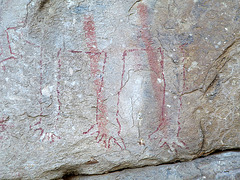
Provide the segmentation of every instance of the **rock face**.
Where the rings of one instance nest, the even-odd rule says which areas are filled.
[[[90,176],[68,177],[71,180],[131,180],[162,180],[166,179],[171,180],[193,179],[196,180],[209,179],[214,180],[212,179],[220,180],[218,179],[231,180],[236,180],[240,179],[240,152],[227,152],[216,155],[212,155],[204,158],[200,158],[189,162],[185,162],[167,165],[153,166],[135,169],[131,169],[107,174],[103,175]]]
[[[0,179],[49,179],[60,178],[66,174],[99,174],[121,169],[188,160],[211,153],[216,150],[236,149],[240,147],[240,9],[240,2],[236,0],[137,0],[121,0],[0,0],[0,119]]]

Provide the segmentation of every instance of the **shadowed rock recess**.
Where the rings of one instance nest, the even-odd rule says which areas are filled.
[[[240,179],[240,174],[240,70],[240,0],[77,0],[0,0],[0,175],[0,179],[32,179],[36,180],[67,179],[74,175],[81,175],[75,178],[98,179],[175,179]],[[101,176],[92,176],[130,168],[137,168],[150,165],[144,169],[126,170]],[[228,152],[198,159],[197,158],[222,150],[233,150]],[[214,173],[210,172],[210,168],[215,168]],[[172,163],[192,160],[191,162]],[[131,175],[125,178],[124,173]]]

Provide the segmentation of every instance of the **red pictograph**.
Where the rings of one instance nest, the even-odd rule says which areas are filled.
[[[1,40],[0,41],[0,58],[3,53],[3,50]]]
[[[11,46],[10,37],[9,36],[9,32],[7,31],[11,30],[15,30],[16,32],[16,27],[11,27],[9,28],[8,28],[5,30],[7,38],[8,45],[9,49],[11,55],[16,55],[16,53],[13,53]]]
[[[182,62],[183,63],[182,68],[182,81],[183,83],[180,91],[178,96],[179,102],[178,118],[178,123],[180,126],[180,118],[182,106],[183,105],[182,102],[182,96],[184,92],[187,88],[186,87],[186,72],[185,63],[184,65],[186,58],[186,53],[184,49],[184,45],[185,46],[188,44],[186,43],[179,46],[179,47],[181,51],[183,57]],[[181,127],[179,126],[178,130],[177,137],[179,137],[179,132],[180,134]]]
[[[154,135],[159,141],[160,147],[167,146],[172,150],[176,151],[175,147],[177,146],[181,147],[185,147],[185,143],[179,139],[180,123],[177,119],[175,125],[172,125],[172,121],[169,121],[167,113],[166,102],[166,82],[164,74],[164,51],[160,48],[158,49],[160,54],[160,63],[158,60],[158,54],[153,45],[153,41],[151,35],[149,23],[149,19],[148,8],[145,4],[141,3],[138,6],[138,13],[140,18],[141,26],[141,38],[144,43],[146,50],[148,61],[149,66],[151,70],[151,80],[155,98],[157,102],[158,114],[159,122],[157,127],[155,131],[154,131],[148,136],[150,140]]]
[[[92,75],[95,79],[94,80],[95,89],[97,96],[96,119],[96,123],[91,126],[87,131],[83,132],[83,134],[87,134],[91,132],[95,128],[97,127],[97,130],[90,135],[97,134],[96,139],[98,143],[102,142],[106,148],[110,148],[111,144],[111,141],[122,149],[126,149],[126,146],[122,137],[121,136],[122,126],[120,122],[120,98],[121,94],[124,84],[124,80],[126,64],[126,58],[129,53],[142,51],[145,49],[134,49],[124,50],[122,57],[122,66],[120,86],[119,90],[117,91],[116,112],[116,116],[115,120],[116,120],[118,126],[117,135],[119,137],[114,137],[114,135],[110,135],[111,133],[107,127],[109,121],[107,118],[107,107],[104,103],[104,94],[103,90],[104,86],[104,76],[105,68],[108,56],[106,52],[98,50],[96,41],[92,42],[87,42],[87,46],[89,51],[86,52],[78,50],[70,50],[71,53],[76,54],[80,53],[87,54],[91,61],[91,71]],[[90,32],[86,37],[87,40],[92,40],[96,39],[95,36],[95,28],[93,28],[94,22],[89,23],[89,22],[85,24],[87,24],[88,28],[86,27],[83,29]],[[103,57],[103,66],[99,67],[101,56]],[[137,68],[140,69],[139,64],[137,64]],[[88,21],[90,19],[88,16]],[[88,35],[91,34],[91,36]]]
[[[2,41],[0,41],[0,57],[3,57],[1,58],[0,59],[0,65],[4,62],[8,61],[9,60],[15,60],[20,57],[19,56],[19,55],[13,52],[10,39],[10,31],[16,31],[16,28],[18,27],[11,27],[7,28],[4,32],[2,37],[3,37]],[[7,46],[4,49],[3,45]],[[5,66],[3,66],[3,69],[5,69]],[[5,50],[6,49],[8,50]]]
[[[42,127],[41,127],[43,116],[43,105],[42,96],[43,96],[42,92],[43,86],[43,59],[42,54],[43,50],[40,45],[36,45],[36,44],[24,39],[23,36],[19,30],[19,28],[22,26],[20,25],[16,27],[10,27],[5,30],[2,36],[3,38],[1,42],[0,43],[0,65],[5,62],[11,60],[15,60],[21,58],[22,56],[21,54],[14,50],[13,45],[14,37],[16,42],[16,39],[21,45],[25,45],[25,46],[29,45],[35,49],[36,50],[41,52],[39,63],[40,70],[39,79],[39,99],[38,99],[40,110],[39,118],[37,122],[36,122],[32,125],[30,125],[30,130],[32,130],[35,132],[40,132],[40,137],[42,141],[46,140],[51,142],[49,143],[51,143],[55,141],[55,139],[60,139],[60,137],[55,134],[51,132],[46,132],[44,128]],[[58,59],[58,72],[57,92],[58,106],[59,104],[58,110],[57,119],[59,118],[60,108],[60,102],[59,81],[60,75],[61,61],[62,60]],[[3,124],[1,124],[2,130],[6,127],[8,127]],[[1,68],[5,71],[6,69],[5,64]],[[60,50],[57,54],[57,58],[59,58]]]
[[[61,137],[57,135],[53,132],[48,132],[40,125],[42,125],[43,117],[43,96],[42,92],[43,88],[43,70],[44,72],[43,65],[43,48],[40,47],[40,52],[41,50],[39,64],[40,68],[39,87],[39,98],[38,100],[40,109],[39,120],[33,125],[34,126],[30,125],[30,130],[34,130],[36,132],[40,131],[40,139],[43,141],[48,141],[51,143],[55,142],[56,139],[61,139]],[[57,120],[59,119],[61,107],[60,96],[60,92],[59,88],[60,84],[60,80],[61,76],[60,77],[61,61],[60,57],[61,48],[57,53],[57,59],[58,57],[57,63],[58,61],[57,82],[57,89],[56,87],[57,95],[58,107]],[[34,43],[28,42],[30,44],[35,45]],[[38,45],[37,47],[39,47]]]
[[[61,65],[62,67],[61,63],[60,52],[61,54],[61,49],[60,49],[57,54],[57,59],[58,57],[57,63],[58,61],[58,65],[57,69],[58,67],[57,74],[57,85],[56,89],[57,95],[58,109],[57,116],[56,120],[58,121],[60,116],[61,106],[62,102],[61,104],[60,97],[61,95],[60,88],[61,72]]]
[[[163,127],[167,125],[167,118],[165,100],[165,95],[166,83],[164,75],[164,52],[159,48],[161,59],[160,63],[159,64],[158,58],[158,54],[152,45],[152,40],[148,24],[148,12],[147,6],[143,4],[139,4],[138,9],[138,14],[139,12],[142,27],[141,32],[141,37],[146,47],[146,50],[149,66],[151,70],[151,79],[155,97],[157,101],[159,113],[159,125],[155,131],[151,134],[150,133],[149,138],[153,134],[160,130],[160,127]]]
[[[187,43],[180,45],[179,47],[183,57],[182,61],[183,65],[182,70],[183,78],[182,93],[182,95],[187,88],[186,85],[186,69],[185,65],[186,57],[186,52],[184,48],[184,47],[188,45]]]
[[[116,113],[117,118],[116,118],[119,129],[117,133],[119,137],[114,137],[109,131],[107,127],[109,121],[107,118],[107,107],[105,103],[104,102],[105,99],[103,90],[104,84],[104,77],[105,67],[107,60],[107,53],[98,49],[97,45],[95,28],[95,24],[92,16],[89,16],[84,18],[84,27],[86,42],[89,52],[83,52],[87,54],[91,60],[90,64],[92,77],[94,78],[94,82],[97,99],[96,116],[96,124],[92,125],[86,132],[83,132],[83,134],[87,134],[97,126],[97,131],[91,134],[97,133],[96,139],[98,143],[103,142],[105,148],[110,148],[111,141],[122,149],[126,148],[124,141],[120,134],[121,132],[121,125],[118,118],[118,112]],[[99,68],[99,63],[103,54],[103,64],[102,69],[100,66]],[[81,53],[83,51],[71,51],[72,53],[76,53],[80,52]],[[120,96],[120,91],[119,94]]]
[[[178,117],[176,121],[169,121],[169,119],[166,104],[166,81],[164,73],[164,68],[165,58],[163,48],[155,48],[153,44],[153,40],[151,35],[149,22],[148,7],[142,3],[139,3],[138,8],[138,12],[141,24],[141,39],[146,48],[126,49],[123,51],[121,59],[122,65],[120,86],[117,92],[117,97],[115,102],[116,112],[115,116],[112,121],[116,124],[117,129],[116,132],[112,132],[111,123],[108,117],[108,108],[105,101],[106,101],[104,88],[105,84],[105,73],[108,56],[108,52],[101,50],[99,50],[96,38],[96,31],[93,16],[87,16],[84,18],[83,29],[85,33],[85,39],[87,47],[87,51],[74,50],[70,50],[71,53],[76,54],[84,54],[88,56],[90,60],[91,75],[93,79],[95,94],[96,92],[96,123],[90,126],[90,128],[82,134],[95,134],[96,141],[103,144],[105,148],[110,148],[113,143],[122,149],[127,149],[124,140],[121,135],[122,129],[122,125],[120,121],[121,101],[122,90],[125,84],[126,68],[126,64],[127,56],[131,53],[137,52],[135,53],[143,52],[146,54],[150,71],[151,82],[158,112],[158,126],[148,135],[149,139],[153,139],[153,137],[157,137],[159,141],[160,147],[167,146],[172,150],[177,146],[181,147],[186,147],[185,143],[179,139],[179,134],[181,129],[180,124],[180,117],[182,106],[182,95],[186,89],[186,78],[185,57],[184,44],[179,47],[184,57],[182,61],[183,65],[182,70],[182,82],[180,93],[178,97],[179,106],[178,113]],[[48,132],[44,129],[43,122],[45,120],[44,113],[43,91],[44,83],[44,67],[43,48],[29,41],[24,40],[25,43],[37,47],[41,51],[39,61],[39,90],[38,88],[39,115],[37,121],[30,125],[30,130],[40,133],[40,138],[42,141],[46,140],[52,143],[57,139],[62,139],[53,132]],[[0,42],[0,64],[9,60],[14,60],[21,57],[12,46],[11,38],[10,32],[16,31],[16,27],[6,28],[4,32],[5,41],[4,48],[2,47],[3,43]],[[59,49],[56,55],[57,61],[57,83],[56,88],[57,112],[56,121],[58,121],[60,117],[62,103],[61,102],[61,88],[60,84],[61,80],[61,70],[62,66],[61,57],[62,49]],[[0,121],[0,126],[3,132],[6,128],[5,121]],[[173,127],[178,127],[174,129],[170,129]],[[5,66],[1,67],[5,70]]]
[[[2,117],[0,121],[0,133],[2,134],[3,133],[7,133],[8,134],[7,130],[8,132],[8,128],[12,128],[15,126],[7,124],[7,122],[8,118],[6,118]],[[0,140],[3,140],[5,136],[0,135]]]
[[[3,31],[2,38],[1,40],[0,38],[0,64],[1,68],[5,73],[6,69],[6,62],[10,60],[15,60],[19,58],[21,56],[16,53],[13,52],[11,44],[10,35],[10,31],[16,32],[17,27],[10,27]],[[0,133],[7,133],[8,135],[8,129],[14,127],[14,125],[9,125],[7,122],[9,117],[7,118],[2,117],[2,118],[0,121]],[[0,135],[0,140],[4,139],[5,136]]]
[[[41,55],[39,63],[40,67],[40,73],[39,88],[39,92],[40,96],[38,100],[40,108],[40,112],[39,117],[40,115],[39,121],[37,122],[32,126],[30,124],[30,129],[32,129],[32,127],[36,126],[39,124],[43,123],[42,122],[43,109],[42,106],[42,90],[43,74],[42,59],[42,47],[41,49]],[[42,132],[40,134],[41,137],[43,134],[44,130],[41,128],[36,128],[38,129],[34,129],[34,131],[38,131]]]
[[[128,54],[128,53],[140,51],[137,49],[128,49],[130,50],[125,50],[122,55],[122,64],[123,64],[121,76],[121,82],[119,91],[117,93],[117,104],[116,119],[119,129],[118,130],[118,134],[122,141],[123,141],[123,139],[120,135],[122,128],[119,118],[120,109],[119,105],[120,107],[120,97],[124,84],[124,79],[126,64],[126,58]],[[126,150],[126,147],[124,143],[125,148]]]
[[[6,121],[2,116],[2,119],[0,121],[1,132],[6,131],[6,130],[8,126],[6,125]]]

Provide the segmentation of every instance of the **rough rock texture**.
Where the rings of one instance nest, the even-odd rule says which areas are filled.
[[[214,179],[219,180],[240,180],[240,152],[227,152],[216,155],[211,155],[207,157],[197,159],[192,161],[166,165],[154,166],[147,167],[134,169],[130,169],[112,173],[101,175],[71,177],[69,176],[69,180],[147,180],[180,180],[184,179],[199,180],[205,180],[203,179],[212,180]]]
[[[107,0],[0,0],[0,146],[0,179],[49,179],[60,178],[67,173],[84,174],[98,174],[122,169],[188,160],[208,154],[216,150],[235,149],[240,147],[240,21],[240,1],[233,0]]]

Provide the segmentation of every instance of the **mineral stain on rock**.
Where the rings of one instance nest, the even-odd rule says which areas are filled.
[[[52,0],[42,0],[40,3],[39,7],[39,11],[42,11],[40,10],[44,9],[44,7]]]

